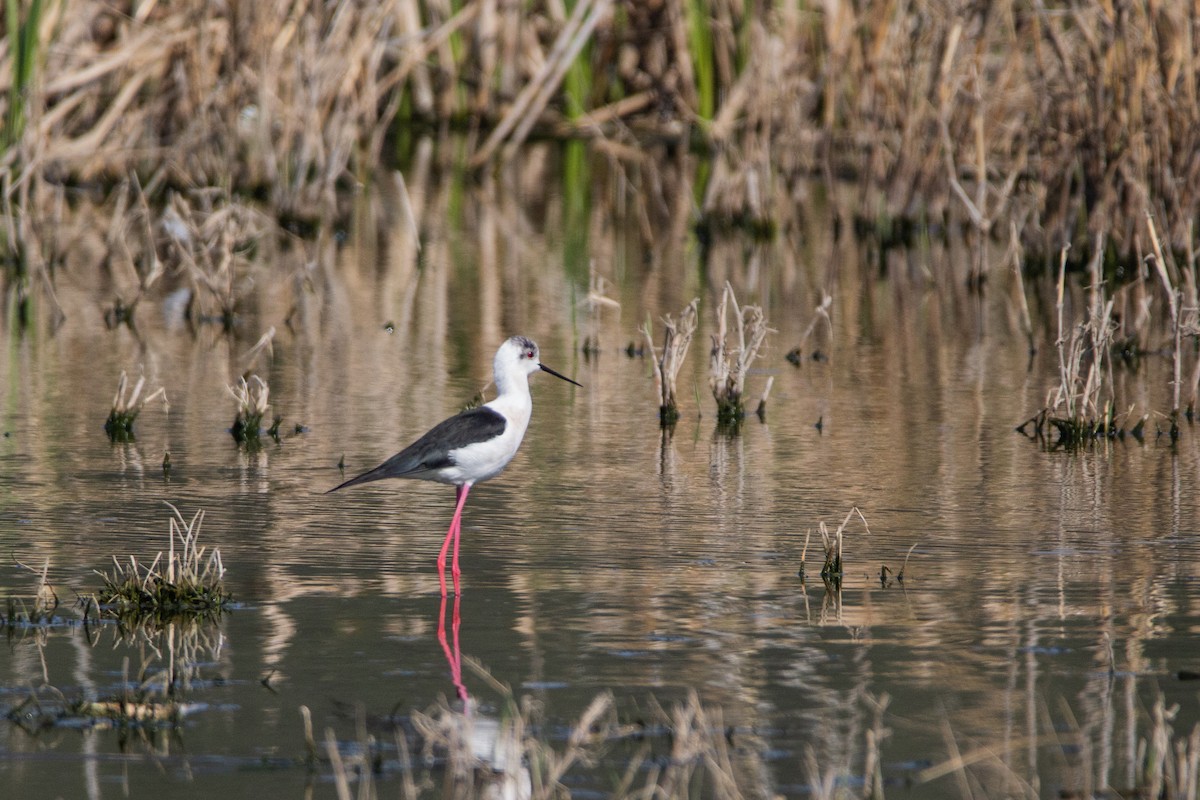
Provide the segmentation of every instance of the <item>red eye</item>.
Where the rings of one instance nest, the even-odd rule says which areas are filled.
[[[526,350],[524,356],[529,359],[533,359],[535,355],[533,350]]]

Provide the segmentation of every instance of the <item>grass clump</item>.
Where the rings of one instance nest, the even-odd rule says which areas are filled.
[[[146,381],[145,376],[141,376],[133,387],[132,391],[127,394],[128,380],[126,372],[122,371],[118,382],[118,386],[114,396],[110,413],[105,423],[104,430],[112,442],[131,442],[136,439],[133,429],[133,423],[146,404],[161,396],[166,405],[165,389],[160,387],[142,398],[142,391]]]
[[[260,438],[263,432],[262,423],[269,410],[269,385],[257,375],[251,375],[249,381],[243,375],[236,385],[227,388],[239,406],[230,433],[238,443],[250,446],[260,444]],[[277,442],[279,441],[278,430],[283,418],[277,415],[265,433]]]
[[[169,547],[165,554],[160,551],[149,566],[141,565],[133,555],[125,563],[113,556],[114,568],[112,573],[99,573],[105,583],[96,596],[97,603],[103,612],[120,620],[137,623],[147,620],[168,620],[178,617],[218,615],[233,600],[224,584],[225,571],[219,549],[209,550],[197,544],[204,515],[204,510],[197,511],[190,522],[186,521],[175,506],[168,504],[174,514],[170,519]]]

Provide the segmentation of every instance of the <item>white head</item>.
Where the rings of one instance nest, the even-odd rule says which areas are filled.
[[[506,340],[496,353],[493,365],[494,379],[498,391],[502,394],[512,388],[527,387],[527,376],[540,370],[550,373],[579,387],[578,383],[541,364],[538,346],[531,340],[523,336],[514,336]]]

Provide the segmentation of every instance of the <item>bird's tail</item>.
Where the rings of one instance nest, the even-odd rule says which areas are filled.
[[[386,463],[355,477],[349,479],[329,490],[327,490],[326,494],[330,493],[359,484],[366,483],[392,476],[385,469]]]

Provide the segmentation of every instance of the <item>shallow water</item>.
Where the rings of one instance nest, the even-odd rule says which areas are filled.
[[[555,744],[598,692],[611,691],[622,720],[647,720],[654,702],[669,708],[692,690],[729,725],[746,794],[805,795],[819,778],[805,762],[810,752],[823,773],[860,775],[875,703],[885,696],[882,772],[888,797],[1041,795],[1138,784],[1137,748],[1157,696],[1180,706],[1173,730],[1183,736],[1200,720],[1197,685],[1176,674],[1200,669],[1198,440],[1189,426],[1176,446],[1152,435],[1074,452],[1051,451],[1014,432],[1056,381],[1052,320],[1037,323],[1041,346],[1031,364],[1001,266],[982,295],[961,290],[961,250],[933,245],[900,255],[809,233],[803,245],[731,243],[702,265],[694,242],[638,262],[627,226],[564,222],[568,209],[529,207],[502,185],[459,197],[434,182],[422,200],[423,242],[418,256],[388,202],[367,206],[337,251],[318,254],[306,289],[262,278],[287,272],[296,254],[267,265],[234,334],[184,325],[168,302],[138,309],[138,330],[103,328],[104,295],[78,267],[56,276],[67,321],[22,332],[5,325],[0,464],[0,594],[30,595],[43,564],[70,620],[76,594],[94,592],[113,555],[149,560],[166,545],[169,500],[187,517],[204,509],[202,543],[220,549],[238,607],[217,626],[174,638],[194,665],[183,698],[199,705],[175,731],[0,727],[0,781],[26,797],[335,797],[328,769],[307,770],[300,706],[344,742],[355,739],[355,707],[375,717],[425,709],[455,691],[437,632],[440,608],[434,559],[453,507],[448,486],[384,482],[325,496],[342,478],[375,465],[460,406],[488,381],[491,354],[509,332],[535,337],[547,363],[585,386],[534,377],[534,419],[520,454],[503,476],[472,491],[464,519],[460,653],[541,706],[545,736]],[[0,706],[8,711],[43,684],[72,697],[116,692],[125,674],[162,661],[146,641],[75,626],[13,630],[0,661]],[[748,383],[752,396],[774,375],[765,421],[750,416],[736,436],[716,430],[704,372],[718,289],[728,275],[745,301],[763,302],[774,332]],[[684,391],[684,416],[670,436],[661,435],[647,360],[624,354],[643,320],[678,311],[695,294],[703,301]],[[246,352],[270,325],[277,329],[272,356],[256,362],[286,435],[254,453],[238,448],[227,433],[235,409],[225,387],[252,364]],[[171,402],[143,410],[133,444],[110,444],[101,428],[119,371],[142,369]],[[1136,373],[1118,375],[1124,401],[1167,408],[1167,363],[1150,356]],[[863,514],[846,522],[842,591],[822,586],[819,522],[834,530],[854,507]],[[833,295],[832,335],[816,334],[827,360],[788,364],[826,289]],[[573,774],[568,784],[580,794],[610,792],[633,748],[612,747],[600,769]],[[485,717],[500,705],[495,688],[468,667],[462,679]],[[587,305],[589,259],[618,305]],[[384,771],[380,795],[400,794],[397,773]],[[581,355],[584,336],[600,343],[599,355]],[[969,765],[940,771],[957,754]]]

